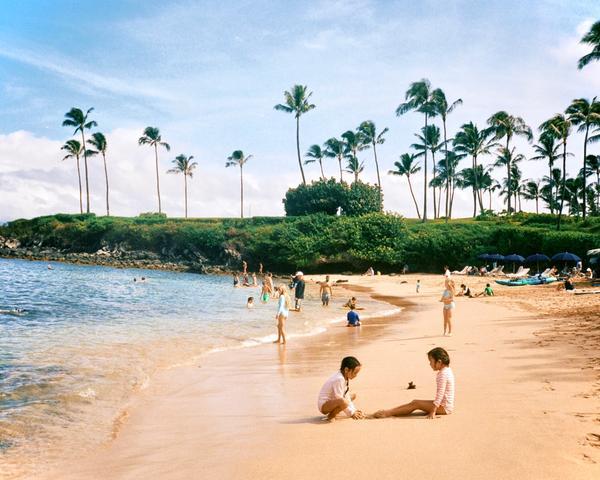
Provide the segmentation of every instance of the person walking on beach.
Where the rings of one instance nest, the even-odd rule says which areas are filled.
[[[246,261],[244,259],[242,262],[243,271],[243,275],[246,275],[247,273],[247,269],[248,265]]]
[[[420,283],[420,279],[417,279],[416,284],[416,293],[420,293],[420,288],[421,284]]]
[[[333,374],[325,383],[319,392],[317,405],[319,412],[327,416],[327,420],[332,421],[343,411],[350,417],[354,419],[364,419],[364,414],[354,406],[353,402],[356,398],[356,394],[350,394],[349,389],[349,381],[357,376],[361,368],[360,362],[354,357],[344,357],[341,363],[340,370]]]
[[[277,289],[279,293],[278,308],[276,315],[278,335],[277,339],[274,343],[279,343],[286,344],[285,329],[285,323],[289,315],[289,311],[291,306],[291,301],[288,289],[285,285],[280,285]]]
[[[428,419],[434,419],[436,414],[443,415],[452,414],[454,407],[455,381],[453,372],[450,368],[450,359],[446,350],[440,347],[436,347],[428,352],[428,357],[431,368],[437,372],[436,381],[436,395],[434,400],[413,400],[409,403],[387,410],[379,410],[373,414],[373,418],[384,418],[392,416],[404,416],[409,415],[417,409],[426,413]]]
[[[322,305],[326,307],[328,306],[330,301],[332,297],[332,287],[330,283],[330,277],[331,276],[327,275],[325,281],[320,283],[320,296],[322,301]]]
[[[239,285],[239,277],[237,273],[234,273],[233,276],[233,285],[234,287],[238,287]]]
[[[305,291],[305,282],[303,279],[303,271],[297,271],[295,277],[294,285],[295,299],[295,303],[294,310],[299,312],[301,309]]]
[[[262,285],[260,298],[262,303],[267,303],[269,300],[271,293],[269,288],[268,287],[266,280],[263,280]]]
[[[449,278],[445,278],[445,289],[440,300],[443,304],[443,320],[444,336],[452,336],[452,312],[455,307],[454,298],[455,292],[455,288],[454,281]]]
[[[263,264],[261,263],[259,263],[259,274],[262,275],[263,273]]]
[[[252,286],[258,286],[258,283],[256,273],[253,272],[252,275]]]
[[[274,289],[272,273],[270,272],[268,272],[265,277],[265,280],[264,278],[268,291],[269,295],[273,295],[275,289]]]

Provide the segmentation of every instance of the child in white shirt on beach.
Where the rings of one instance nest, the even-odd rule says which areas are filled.
[[[380,410],[374,413],[372,417],[379,418],[383,418],[391,416],[403,416],[408,415],[416,410],[420,410],[427,413],[427,418],[431,419],[435,418],[436,414],[442,415],[451,414],[454,408],[454,401],[455,383],[453,373],[449,366],[450,362],[449,356],[446,350],[440,347],[436,347],[428,352],[428,357],[431,368],[437,372],[436,381],[436,395],[434,400],[413,400],[409,403],[387,410]]]
[[[318,398],[318,408],[321,413],[327,416],[327,420],[332,421],[337,415],[343,411],[350,417],[354,419],[360,419],[364,418],[364,414],[354,406],[353,402],[357,395],[349,393],[349,380],[354,379],[359,373],[361,366],[360,362],[354,357],[345,357],[341,363],[340,370],[331,376],[325,383],[321,389]]]

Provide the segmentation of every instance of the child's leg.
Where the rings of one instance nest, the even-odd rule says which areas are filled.
[[[452,333],[452,310],[454,309],[449,309],[447,310],[446,311],[446,319],[448,330],[448,334],[451,335]]]
[[[325,414],[329,420],[333,419],[341,412],[348,407],[348,402],[344,399],[335,399],[333,400],[329,400],[322,405],[321,409],[321,413]]]
[[[410,414],[416,410],[420,410],[426,413],[428,413],[432,411],[434,407],[432,400],[413,400],[409,403],[387,410],[382,410],[375,412],[374,417],[377,418],[383,418],[391,416],[404,416]],[[444,408],[440,406],[437,411],[438,414],[446,414]]]

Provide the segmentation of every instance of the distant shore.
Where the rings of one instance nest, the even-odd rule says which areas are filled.
[[[406,308],[396,316],[367,320],[360,329],[349,329],[337,323],[320,335],[295,339],[286,346],[264,345],[256,348],[215,354],[198,365],[163,372],[133,405],[115,440],[88,458],[70,463],[43,478],[98,478],[113,479],[154,477],[164,480],[192,478],[200,471],[219,478],[248,479],[290,478],[301,479],[319,475],[334,479],[347,478],[349,468],[357,478],[433,478],[443,467],[446,478],[589,479],[599,474],[600,443],[595,435],[599,408],[599,334],[597,325],[598,297],[576,298],[551,286],[513,288],[496,286],[496,297],[472,299],[457,297],[454,337],[443,337],[439,299],[443,278],[439,275],[422,275],[367,277],[333,275],[333,280],[346,279],[351,289]],[[456,412],[431,422],[419,416],[404,419],[322,422],[316,408],[316,395],[323,381],[338,367],[341,356],[356,355],[364,367],[350,387],[359,394],[357,405],[369,412],[413,399],[432,396],[435,380],[424,354],[435,345],[449,350],[457,380]],[[490,279],[462,277],[477,292]],[[407,381],[415,381],[418,391],[406,390]],[[421,294],[415,294],[415,280],[421,280]],[[348,445],[354,453],[348,458]]]

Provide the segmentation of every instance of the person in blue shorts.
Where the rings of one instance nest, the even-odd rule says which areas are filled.
[[[354,305],[350,305],[350,310],[347,314],[347,327],[358,327],[361,325],[359,316],[357,312],[355,311],[355,307]]]

